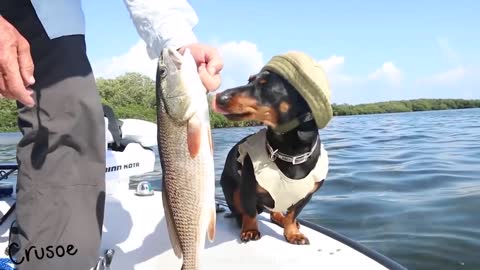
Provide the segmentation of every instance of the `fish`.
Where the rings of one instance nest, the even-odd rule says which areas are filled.
[[[164,48],[158,62],[156,81],[157,128],[157,138],[162,176],[162,199],[167,228],[171,245],[175,255],[183,261],[181,270],[195,270],[202,269],[202,260],[207,236],[210,242],[214,241],[216,229],[216,213],[214,160],[207,91],[200,79],[196,63],[189,49],[185,50],[182,56],[175,48]]]

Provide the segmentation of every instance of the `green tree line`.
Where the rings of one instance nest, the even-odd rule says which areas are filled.
[[[156,122],[155,82],[148,77],[137,73],[127,73],[113,79],[97,78],[97,84],[103,103],[112,107],[118,118],[133,118]],[[332,104],[333,110],[335,116],[403,112],[472,108],[480,108],[480,100],[448,99],[417,99],[415,100],[393,101],[354,105],[344,104]],[[17,117],[16,105],[14,101],[5,99],[0,99],[0,131],[17,131]],[[254,121],[244,121],[240,122],[227,120],[223,115],[211,112],[210,119],[213,128],[237,127],[259,125]]]
[[[114,111],[118,118],[133,118],[156,122],[156,107],[155,82],[148,77],[137,73],[127,73],[112,79],[98,78],[96,81],[101,98],[102,103],[110,106]],[[17,115],[16,104],[13,100],[0,99],[0,132],[13,131],[17,131]],[[258,125],[259,123],[252,121],[245,121],[235,122],[227,120],[223,115],[215,113],[211,111],[210,119],[212,128],[238,127],[247,126]]]
[[[335,116],[355,115],[368,114],[376,114],[389,113],[408,112],[425,111],[438,110],[459,109],[476,108],[480,108],[480,100],[450,99],[415,99],[411,100],[390,101],[365,104],[352,105],[346,104],[332,104],[333,110]]]

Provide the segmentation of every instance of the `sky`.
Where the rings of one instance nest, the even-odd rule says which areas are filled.
[[[212,45],[218,48],[224,60],[221,85],[219,91],[246,83],[249,75],[257,72],[272,56],[292,50],[303,51],[320,63],[326,72],[331,86],[331,102],[354,104],[393,100],[421,98],[480,98],[480,15],[480,1],[413,0],[397,1],[325,1],[245,0],[239,1],[189,0],[200,20],[194,31],[199,41]],[[82,5],[85,12],[87,49],[96,77],[113,78],[126,72],[138,72],[154,78],[156,62],[148,58],[144,44],[138,35],[122,0],[83,0]]]

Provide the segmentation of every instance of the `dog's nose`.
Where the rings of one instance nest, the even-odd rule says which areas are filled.
[[[228,103],[230,96],[227,94],[223,93],[221,94],[217,94],[216,101],[218,105],[222,106],[226,106]]]

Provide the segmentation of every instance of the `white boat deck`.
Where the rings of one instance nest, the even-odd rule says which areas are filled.
[[[301,246],[287,243],[284,239],[282,229],[270,222],[267,213],[260,216],[259,225],[262,236],[261,240],[242,243],[238,240],[239,231],[234,220],[224,218],[224,213],[217,213],[217,231],[216,238],[212,244],[207,241],[203,259],[204,263],[204,269],[212,270],[219,269],[238,270],[252,269],[271,270],[288,269],[365,269],[372,270],[388,269],[367,256],[338,241],[305,226],[300,229],[310,238],[310,245]],[[107,196],[102,250],[111,249],[115,250],[111,267],[112,270],[152,269],[180,269],[181,262],[174,254],[169,242],[162,206],[161,192],[156,191],[154,195],[146,197],[136,196],[133,190],[128,190],[125,182],[119,190]],[[0,258],[5,257],[4,252],[8,239],[8,228],[16,215],[12,214],[0,228]],[[5,214],[5,204],[0,211]]]

